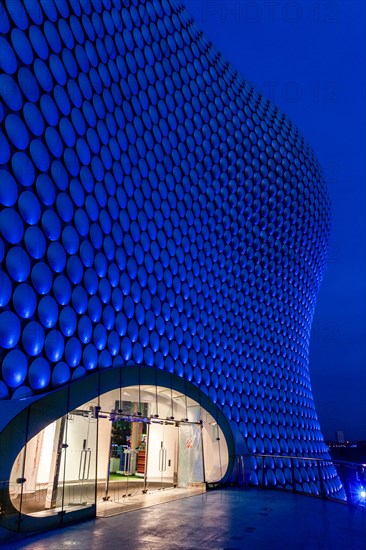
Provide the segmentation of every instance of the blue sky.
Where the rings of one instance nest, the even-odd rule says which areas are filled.
[[[366,235],[365,160],[365,4],[363,0],[314,1],[306,0],[185,0],[187,8],[215,45],[246,79],[254,83],[295,122],[313,148],[326,173],[332,205],[333,222],[328,265],[318,299],[311,341],[310,360],[310,371],[316,406],[325,438],[334,438],[335,429],[343,429],[346,439],[366,439],[366,348],[365,239]]]

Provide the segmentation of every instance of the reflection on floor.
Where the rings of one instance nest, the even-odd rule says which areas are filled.
[[[249,489],[226,489],[224,490],[208,491],[201,495],[130,512],[122,515],[88,521],[33,536],[5,546],[7,550],[58,550],[72,548],[80,550],[104,549],[155,550],[220,550],[224,549],[239,550],[287,550],[291,549],[304,550],[365,550],[365,512],[345,505],[305,496],[277,491]]]
[[[197,486],[185,488],[175,488],[169,487],[158,490],[152,490],[145,494],[140,492],[133,494],[130,496],[122,497],[119,501],[113,500],[98,502],[97,507],[97,517],[109,517],[130,511],[148,507],[167,502],[201,494],[205,492],[205,484],[201,484]]]
[[[150,483],[145,488],[143,479],[127,477],[128,478],[110,480],[106,500],[106,486],[104,481],[97,484],[97,516],[106,517],[133,510],[165,502],[199,494],[205,492],[205,484],[198,484],[185,488],[174,487],[170,484],[158,482]],[[58,514],[62,509],[67,512],[74,511],[94,505],[95,501],[95,484],[90,482],[84,483],[66,484],[62,498],[62,486],[59,487],[55,508],[45,508],[48,494],[46,487],[33,493],[23,494],[21,508],[23,514],[39,517]],[[14,506],[18,509],[20,508],[20,495],[12,501]]]

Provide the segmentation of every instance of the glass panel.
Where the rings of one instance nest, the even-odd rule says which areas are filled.
[[[186,399],[187,403],[187,418],[189,422],[200,422],[201,419],[205,412],[200,406],[198,403],[189,398]]]
[[[87,403],[82,403],[81,398],[82,394],[99,396],[99,378],[83,378],[74,386],[69,386],[68,401],[68,412],[66,419],[60,465],[59,481],[64,483],[64,492],[62,502],[62,511],[63,523],[94,517],[96,509],[96,495],[97,489],[96,485],[98,410],[98,396]]]
[[[175,423],[168,423],[165,421],[152,421],[149,426],[148,445],[147,476],[148,490],[152,491],[170,488],[177,484],[177,469],[178,447],[178,429]]]
[[[172,391],[173,411],[174,420],[185,421],[187,417],[187,400],[186,396],[182,393],[175,390]]]
[[[50,424],[27,442],[24,476],[28,480],[24,483],[22,506],[22,513],[28,515],[35,517],[43,517],[47,515],[54,515],[61,509],[62,491],[62,485],[59,485],[57,477],[58,464],[60,456],[60,443],[62,440],[64,419],[62,418]]]
[[[203,409],[201,409],[202,420],[203,424],[203,441],[204,455],[205,481],[208,483],[213,483],[222,479],[226,472],[229,458],[227,446],[224,436],[216,420],[208,413]]]
[[[13,430],[17,434],[26,428],[30,434],[38,433],[29,439],[25,447],[21,451],[14,462],[11,475],[11,497],[15,507],[21,509],[22,515],[20,526],[20,531],[28,531],[57,526],[61,521],[61,517],[62,483],[60,486],[56,476],[61,452],[60,443],[62,443],[62,417],[40,429],[47,421],[47,413],[50,409],[41,401],[32,404],[27,410],[27,421]],[[66,394],[58,394],[53,399],[53,408],[52,412],[57,418],[57,414],[62,415],[66,408]],[[17,481],[21,476],[24,480],[20,494],[17,488]]]
[[[178,471],[178,487],[185,488],[204,482],[202,446],[202,441],[201,426],[197,424],[181,424],[179,428],[179,448]]]
[[[98,456],[97,463],[97,504],[102,503],[108,499],[109,489],[109,476],[110,470],[109,466],[110,462],[111,442],[111,431],[112,427],[111,416],[114,410],[118,411],[121,406],[120,393],[118,389],[107,392],[99,397],[98,431],[98,439],[97,452]]]
[[[158,409],[158,394],[156,386],[150,385],[152,386],[141,386],[140,394],[142,407],[141,410],[143,417],[147,418],[154,417],[159,414]]]
[[[101,499],[98,500],[98,515],[107,516],[139,504],[140,498],[143,494],[146,458],[147,412],[147,404],[142,401],[138,386],[126,388],[122,391],[109,392],[108,396],[100,396],[101,410],[99,417],[98,446],[98,472],[102,464],[102,469],[97,478],[104,477],[104,486],[102,483]],[[137,414],[141,411],[141,415]]]
[[[64,512],[64,521],[75,518],[75,512],[84,511],[88,509],[92,514],[95,508],[96,486],[96,453],[97,421],[92,407],[85,406],[85,407],[72,411],[67,416],[63,444],[63,448],[59,478],[64,484],[64,491],[62,503],[62,508]],[[70,513],[73,517],[67,518]]]
[[[162,488],[169,488],[177,485],[178,469],[178,440],[179,430],[176,424],[165,424],[163,427],[163,451],[165,448],[165,453],[163,452],[161,456],[162,462],[161,461],[162,469]]]
[[[228,448],[225,437],[220,427],[218,425],[218,435],[219,439],[218,441],[219,445],[219,449],[220,465],[221,476],[224,477],[227,471],[227,470],[229,463],[229,455]]]
[[[0,523],[10,529],[18,530],[19,526],[20,513],[23,499],[24,479],[25,446],[24,446],[17,456],[13,465],[9,481],[7,480],[0,480]],[[23,433],[19,434],[25,444],[25,428]]]

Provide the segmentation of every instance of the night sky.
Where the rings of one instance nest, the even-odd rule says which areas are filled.
[[[313,148],[324,169],[332,204],[333,223],[328,265],[318,299],[314,320],[310,353],[310,372],[315,402],[322,429],[326,439],[334,439],[335,429],[343,429],[346,439],[366,439],[366,362],[365,225],[366,202],[365,195],[365,46],[365,4],[363,0],[320,1],[208,0],[185,0],[187,8],[215,45],[247,81],[254,83],[294,121]]]

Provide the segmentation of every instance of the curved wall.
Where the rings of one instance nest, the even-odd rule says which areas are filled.
[[[330,221],[329,200],[318,163],[297,129],[278,109],[246,83],[204,37],[180,2],[107,0],[27,3],[9,0],[0,7],[1,42],[0,111],[1,124],[0,215],[0,295],[1,397],[15,399],[52,390],[99,370],[124,365],[145,365],[177,374],[199,387],[217,405],[245,439],[249,452],[329,458],[313,404],[308,365],[310,331],[317,293],[325,265]],[[295,467],[296,490],[319,494],[322,480],[328,495],[344,499],[344,493],[333,466],[323,467],[321,481],[311,465]],[[281,459],[266,465],[271,485],[285,485],[292,473]],[[262,478],[261,461],[252,457],[252,483]]]

